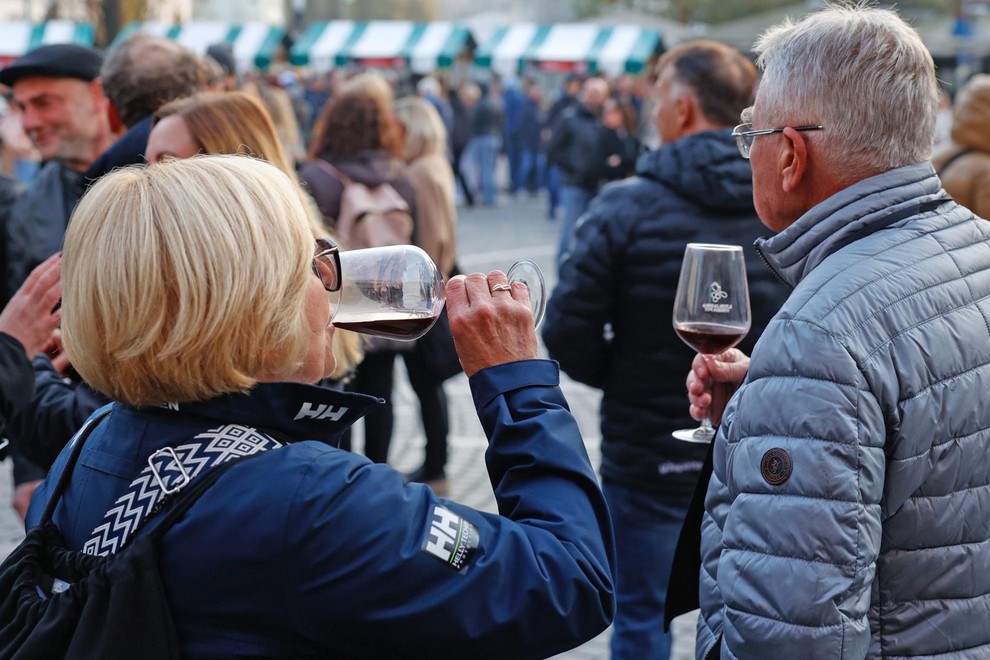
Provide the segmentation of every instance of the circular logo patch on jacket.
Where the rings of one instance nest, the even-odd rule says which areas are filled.
[[[762,476],[767,483],[775,486],[784,483],[790,476],[792,472],[792,461],[790,456],[784,449],[778,448],[774,448],[769,450],[763,455],[760,466]]]

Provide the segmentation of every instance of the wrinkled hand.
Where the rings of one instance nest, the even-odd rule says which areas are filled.
[[[740,386],[749,368],[750,358],[738,349],[732,349],[716,356],[697,354],[692,363],[692,369],[687,378],[686,384],[691,405],[690,414],[696,420],[701,420],[707,408],[713,426],[719,424],[726,405],[731,397]]]
[[[511,290],[492,290],[492,286],[507,285],[506,275],[500,271],[493,271],[487,276],[481,273],[455,276],[446,285],[447,310],[456,349],[465,373],[469,376],[486,367],[537,357],[537,339],[527,289],[522,283],[516,283]]]
[[[21,287],[14,295],[0,314],[0,331],[9,334],[21,342],[28,357],[32,357],[48,344],[61,319],[61,310],[52,311],[61,297],[61,257],[57,253],[35,268]]]

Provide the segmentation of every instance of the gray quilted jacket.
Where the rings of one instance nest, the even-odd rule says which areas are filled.
[[[958,659],[990,656],[990,224],[950,200],[928,162],[890,171],[858,183],[817,205],[784,232],[758,245],[770,266],[796,289],[755,346],[748,377],[727,408],[714,450],[714,472],[708,489],[702,533],[701,610],[696,654],[704,658],[722,635],[723,658],[897,658],[922,656]]]

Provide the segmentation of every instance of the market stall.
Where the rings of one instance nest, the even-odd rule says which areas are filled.
[[[643,71],[649,61],[664,49],[659,31],[634,25],[601,26],[593,24],[569,24],[539,25],[528,23],[520,23],[499,28],[477,50],[474,61],[478,66],[491,69],[502,76],[518,75],[529,68],[545,71],[591,73],[615,76],[625,73],[637,74]]]
[[[448,22],[417,23],[406,21],[379,21],[361,22],[338,20],[314,24],[303,34],[290,51],[290,63],[299,66],[306,66],[315,71],[326,71],[352,63],[375,68],[407,68],[416,73],[426,73],[452,67],[464,53],[474,49],[474,41],[467,28]]]
[[[154,21],[128,24],[120,33],[114,43],[118,42],[139,31],[153,35],[171,39],[200,54],[204,54],[209,46],[219,43],[228,43],[231,47],[240,72],[247,71],[253,68],[264,69],[268,67],[282,41],[285,32],[284,28],[269,25],[259,22],[252,22],[240,24],[212,21],[196,21],[183,24],[172,24]]]
[[[62,20],[54,20],[42,23],[15,20],[0,22],[0,66],[4,66],[15,59],[40,46],[61,43],[71,43],[86,46],[92,46],[94,41],[94,30],[91,24]]]

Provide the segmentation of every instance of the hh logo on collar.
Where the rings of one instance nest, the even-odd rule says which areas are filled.
[[[473,557],[479,545],[479,533],[475,526],[443,506],[435,505],[429,520],[429,527],[426,539],[422,547],[423,551],[439,559],[456,570],[460,570],[466,567]]]
[[[784,449],[778,448],[774,448],[769,450],[763,455],[760,466],[761,474],[763,478],[768,484],[776,486],[782,484],[787,481],[792,472],[792,461],[790,456]]]
[[[304,402],[293,420],[298,420],[308,418],[319,420],[329,419],[333,421],[339,421],[348,410],[346,407],[335,408],[326,404],[313,404],[308,402]]]

